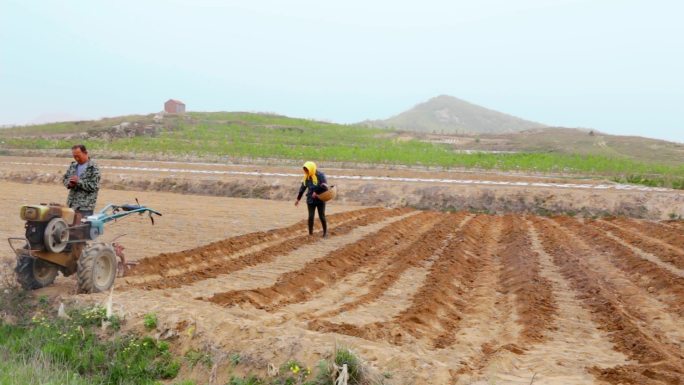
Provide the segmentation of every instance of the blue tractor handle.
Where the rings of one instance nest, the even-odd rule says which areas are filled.
[[[90,232],[89,237],[92,241],[104,233],[104,224],[130,215],[137,214],[142,215],[147,213],[153,225],[154,225],[154,220],[153,215],[163,216],[161,213],[151,208],[143,206],[138,203],[134,205],[130,204],[119,205],[109,204],[99,212],[85,218],[83,221],[90,224]]]

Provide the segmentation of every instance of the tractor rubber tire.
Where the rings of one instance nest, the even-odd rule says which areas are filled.
[[[15,270],[17,282],[26,290],[33,290],[45,287],[51,285],[54,281],[58,273],[58,266],[52,263],[26,255],[20,255],[17,260],[17,264]]]
[[[78,285],[78,289],[79,293],[95,293],[109,290],[112,286],[116,277],[117,271],[117,262],[114,249],[110,244],[96,243],[84,249],[79,258],[77,271]]]

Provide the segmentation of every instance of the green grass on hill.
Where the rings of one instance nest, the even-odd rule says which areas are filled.
[[[617,180],[632,181],[657,186],[684,186],[684,164],[672,165],[640,161],[620,156],[566,154],[547,152],[534,152],[503,154],[480,153],[468,154],[456,152],[448,145],[401,139],[392,132],[352,125],[342,125],[263,114],[216,112],[212,113],[189,113],[185,118],[165,117],[165,125],[175,128],[163,131],[158,137],[141,136],[115,139],[110,141],[99,139],[85,140],[85,144],[97,152],[152,153],[170,155],[211,155],[254,158],[269,158],[386,164],[434,166],[449,168],[470,168],[511,171],[558,172],[575,174],[604,176]],[[55,138],[25,138],[13,131],[1,133],[1,148],[22,149],[69,149],[74,141]],[[27,128],[27,133],[35,133],[47,128]],[[67,130],[66,125],[59,130]]]
[[[143,123],[149,123],[153,121],[152,115],[143,116],[141,115],[131,115],[111,118],[105,118],[95,121],[80,121],[62,122],[42,124],[38,125],[22,126],[0,129],[0,136],[7,136],[46,135],[71,134],[85,132],[107,128],[121,123],[126,121],[130,122],[135,121]]]

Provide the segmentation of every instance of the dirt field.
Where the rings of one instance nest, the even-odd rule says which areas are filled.
[[[399,209],[364,209],[333,215],[332,238],[325,240],[305,235],[301,223],[268,232],[249,233],[190,251],[160,255],[145,259],[119,289],[114,300],[125,308],[159,312],[171,324],[193,323],[221,348],[241,351],[265,366],[294,356],[306,362],[317,362],[335,342],[351,346],[380,371],[392,372],[395,384],[529,384],[533,376],[536,384],[677,384],[684,380],[684,257],[682,230],[660,223],[621,219],[583,222],[567,217],[553,218],[434,213]]]
[[[269,363],[277,365],[293,357],[312,366],[339,343],[350,347],[390,384],[684,384],[684,226],[679,222],[657,222],[623,218],[598,220],[511,214],[503,215],[440,212],[330,205],[331,237],[308,236],[303,222],[304,208],[296,209],[288,202],[104,190],[101,201],[131,200],[134,196],[165,213],[154,228],[142,218],[115,225],[109,233],[129,232],[123,244],[140,263],[130,276],[117,281],[113,298],[115,310],[136,324],[144,313],[157,313],[161,330],[190,336],[215,352],[227,368],[227,354],[238,351],[251,371],[265,375]],[[0,227],[0,236],[20,234],[22,224],[15,213],[20,203],[42,201],[64,193],[61,188],[2,182],[0,209],[10,218]],[[74,280],[61,277],[55,286],[38,292],[61,296],[61,301],[106,301],[107,295],[74,295]]]

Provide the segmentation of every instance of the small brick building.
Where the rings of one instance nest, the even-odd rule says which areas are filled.
[[[164,111],[168,113],[173,113],[175,114],[180,113],[184,113],[185,111],[185,104],[182,102],[178,100],[172,99],[170,99],[164,103]]]

